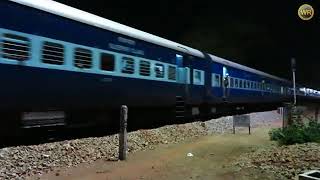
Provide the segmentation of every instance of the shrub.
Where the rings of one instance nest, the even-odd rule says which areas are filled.
[[[272,141],[278,141],[283,136],[282,131],[282,129],[280,128],[274,128],[272,129],[268,132],[271,142]]]
[[[316,142],[320,143],[320,123],[318,123],[315,121],[310,121],[308,125],[304,129],[304,135],[307,142]]]
[[[296,122],[289,126],[284,128],[279,128],[270,130],[269,132],[270,140],[275,141],[276,141],[281,145],[288,145],[300,143],[315,142],[316,142],[320,143],[320,123],[315,122],[317,121],[311,120],[308,124],[304,124]]]

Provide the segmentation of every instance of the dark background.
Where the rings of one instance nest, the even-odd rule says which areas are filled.
[[[135,0],[127,1],[115,0],[117,1],[57,0],[60,2],[95,14],[106,18],[153,34],[230,60],[285,78],[291,79],[290,63],[290,57],[295,57],[297,62],[297,82],[320,90],[320,0],[290,0],[274,1],[270,0],[254,1],[227,1],[206,0],[202,1],[198,0],[189,1],[167,0],[155,1],[157,0],[141,1]],[[315,11],[315,15],[311,21],[303,21],[298,17],[297,12],[299,6],[305,3],[312,5]]]

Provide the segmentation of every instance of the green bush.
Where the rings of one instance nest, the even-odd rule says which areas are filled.
[[[318,122],[312,120],[307,124],[298,123],[296,122],[289,126],[284,128],[279,128],[270,130],[269,132],[270,140],[275,141],[276,141],[281,145],[288,145],[300,143],[315,142],[316,142],[320,143],[320,123],[316,123]]]
[[[282,129],[280,128],[273,128],[275,129],[271,129],[268,133],[269,133],[270,140],[273,141],[277,141],[282,138],[283,134],[282,133]]]
[[[309,126],[304,127],[304,131],[302,132],[304,132],[305,140],[308,142],[316,142],[320,143],[320,123],[318,123],[314,121],[310,121],[308,125]]]

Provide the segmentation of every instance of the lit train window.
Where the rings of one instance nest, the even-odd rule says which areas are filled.
[[[174,66],[168,66],[168,79],[172,80],[176,80],[176,67]]]
[[[133,74],[134,72],[134,59],[127,57],[122,57],[122,67],[121,72],[124,73],[129,74]]]
[[[195,81],[197,81],[201,82],[201,72],[197,71],[195,71],[194,76]]]
[[[251,83],[251,89],[254,89],[254,82],[253,81],[249,82]]]
[[[114,71],[115,65],[115,59],[114,55],[105,53],[101,53],[100,60],[100,69],[106,71]]]
[[[91,68],[92,66],[92,52],[89,50],[81,48],[77,48],[75,49],[74,58],[74,64],[76,67],[83,68]]]
[[[160,78],[164,78],[164,65],[157,63],[156,63],[154,67],[155,75],[155,77]]]
[[[62,65],[64,62],[64,49],[63,45],[57,43],[49,42],[45,42],[43,43],[42,56],[42,62],[45,63],[49,64]]]
[[[238,79],[235,78],[235,88],[238,88],[239,86]]]
[[[247,88],[247,81],[245,80],[243,80],[243,88]]]
[[[250,81],[246,81],[247,85],[247,88],[250,89]]]
[[[243,88],[243,86],[242,79],[239,79],[239,88]]]
[[[212,74],[212,86],[215,87],[220,87],[221,86],[220,79],[220,75],[218,74]]]
[[[150,66],[151,68],[150,62],[144,60],[140,60],[140,64],[139,69],[140,67],[139,71],[140,75],[145,76],[150,76],[150,71],[151,73]]]
[[[272,84],[269,84],[269,91],[272,92],[273,92],[273,89]]]
[[[257,90],[257,82],[254,82],[254,89]]]
[[[234,86],[234,78],[232,76],[230,79],[230,87],[233,88]]]
[[[29,56],[30,48],[30,42],[28,38],[12,34],[4,34],[1,48],[1,51],[3,58],[7,58],[8,59],[21,61],[28,60],[30,55]]]
[[[193,71],[193,84],[200,85],[204,85],[204,71],[195,69]]]

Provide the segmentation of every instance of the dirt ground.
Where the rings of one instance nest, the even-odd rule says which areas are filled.
[[[75,168],[68,168],[53,172],[40,176],[31,177],[30,179],[77,180],[108,180],[154,179],[164,179],[168,180],[185,179],[249,179],[274,179],[272,175],[261,172],[256,172],[252,169],[238,171],[236,167],[231,166],[232,162],[240,156],[257,148],[269,146],[273,144],[268,140],[268,128],[253,129],[252,134],[248,136],[247,131],[236,132],[235,136],[234,134],[215,135],[202,137],[178,144],[164,145],[160,145],[154,150],[142,151],[128,155],[128,160],[123,162],[117,161],[111,161],[101,160],[97,161],[93,164],[83,164]],[[188,157],[187,153],[192,153],[194,157]]]

